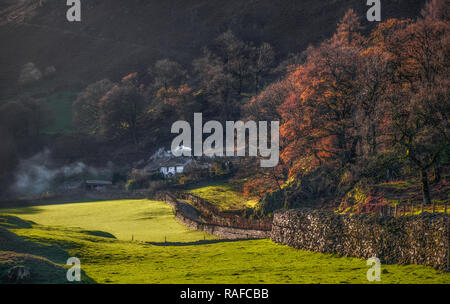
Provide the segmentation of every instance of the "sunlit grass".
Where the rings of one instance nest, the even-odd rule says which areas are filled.
[[[366,278],[367,267],[365,260],[350,258],[341,258],[333,256],[303,251],[275,244],[268,240],[227,242],[221,243],[184,246],[157,246],[151,244],[123,241],[93,236],[76,230],[36,226],[32,229],[13,230],[18,234],[34,242],[47,246],[59,247],[67,251],[69,256],[78,257],[87,276],[98,283],[275,283],[369,283]],[[450,274],[440,274],[432,268],[412,265],[408,266],[388,265],[382,267],[383,272],[381,283],[450,283]]]
[[[29,220],[43,225],[71,227],[93,230],[99,230],[108,232],[112,234],[117,238],[123,240],[129,240],[153,242],[161,242],[165,241],[174,242],[182,241],[187,242],[214,238],[201,232],[193,231],[174,220],[172,208],[165,203],[161,202],[146,200],[118,200],[112,201],[93,202],[42,206],[12,210],[4,210],[5,213],[15,214],[26,220]]]
[[[169,208],[162,203],[143,200],[135,200],[46,206],[0,212],[13,214],[36,223],[27,223],[15,217],[0,216],[0,227],[5,227],[18,236],[7,235],[7,230],[0,228],[0,243],[4,244],[0,250],[31,254],[48,259],[62,269],[67,258],[72,256],[80,258],[85,282],[111,283],[289,283],[369,283],[366,278],[368,267],[365,260],[353,258],[346,258],[299,250],[276,244],[268,240],[253,240],[237,241],[215,240],[203,241],[203,233],[190,231],[176,222]],[[450,283],[450,274],[443,274],[429,267],[420,266],[382,265],[382,283]],[[130,231],[140,231],[138,241],[131,241],[129,237]],[[5,262],[0,253],[0,272],[6,269]],[[166,243],[161,241],[168,234],[164,226],[173,232]],[[61,278],[52,276],[50,281],[60,282]],[[1,243],[2,237],[9,241]]]
[[[224,182],[195,189],[188,191],[191,193],[205,199],[210,202],[216,206],[221,210],[237,210],[244,209],[249,207],[253,208],[256,204],[257,200],[248,199],[244,196],[242,192],[237,189],[237,185],[232,184],[227,182]]]

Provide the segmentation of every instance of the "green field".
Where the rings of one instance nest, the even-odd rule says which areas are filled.
[[[172,242],[189,242],[201,240],[205,239],[205,234],[195,231],[190,230],[173,219],[173,211],[169,206],[162,202],[143,200],[118,200],[116,201],[94,202],[67,204],[34,207],[11,210],[5,210],[6,213],[18,216],[25,220],[31,221],[48,226],[71,227],[84,229],[104,231],[112,234],[118,239],[126,241],[132,240],[150,242],[162,242],[166,240]],[[206,237],[210,239],[213,237]]]
[[[298,250],[275,244],[268,240],[228,241],[216,239],[199,232],[193,232],[176,222],[169,207],[160,202],[141,200],[114,201],[44,206],[2,211],[0,217],[0,282],[3,282],[7,269],[16,265],[30,266],[35,282],[65,282],[64,265],[68,257],[78,257],[81,261],[84,282],[91,283],[360,283],[367,283],[366,274],[368,267],[365,260],[339,257]],[[384,265],[381,283],[450,283],[450,274],[442,274],[429,267],[413,265],[406,266],[394,265]],[[131,242],[131,234],[135,234],[135,240]]]
[[[228,182],[222,182],[198,188],[188,191],[188,192],[205,199],[217,207],[221,210],[237,210],[244,209],[248,207],[254,207],[258,200],[252,200],[245,197],[240,190],[238,185],[233,184]]]

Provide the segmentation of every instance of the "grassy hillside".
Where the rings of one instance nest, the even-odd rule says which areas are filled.
[[[85,282],[110,283],[309,283],[369,283],[366,279],[367,266],[365,260],[350,258],[340,258],[335,256],[303,251],[284,246],[277,245],[268,240],[242,241],[209,240],[195,242],[202,234],[186,230],[177,223],[162,203],[140,200],[60,205],[2,211],[16,216],[0,215],[0,242],[2,246],[0,250],[0,273],[4,272],[11,264],[11,255],[32,254],[38,259],[43,258],[60,268],[69,255],[80,258]],[[450,283],[450,274],[442,274],[428,267],[412,265],[408,266],[388,265],[383,266],[382,283]],[[132,231],[141,231],[141,236],[153,242],[131,242],[128,234]],[[49,277],[46,281],[59,282],[61,272],[48,272]],[[166,229],[173,232],[167,243],[160,242],[166,234]],[[30,223],[16,217],[32,219],[37,223]],[[21,263],[30,264],[22,258]],[[104,232],[96,231],[104,228]]]
[[[76,99],[78,91],[74,90],[67,90],[63,91],[60,91],[50,95],[51,96],[46,97],[45,102],[46,106],[51,110],[52,123],[43,132],[50,134],[55,133],[68,133],[72,131],[72,104]]]
[[[16,268],[27,267],[30,271],[33,283],[48,284],[46,283],[59,284],[63,284],[67,283],[66,274],[68,268],[65,264],[70,254],[54,243],[49,246],[48,242],[42,241],[38,242],[23,238],[10,231],[11,230],[23,229],[32,230],[32,223],[23,220],[13,216],[0,215],[0,283],[14,283],[8,279],[8,273],[11,268]],[[94,281],[82,271],[82,281],[86,283],[93,283]],[[91,237],[91,232],[79,231],[80,233],[84,233],[86,237]]]
[[[221,210],[237,210],[244,209],[250,207],[254,207],[257,201],[246,198],[239,187],[239,185],[227,182],[221,182],[210,185],[190,190],[188,192],[205,199],[217,207]]]

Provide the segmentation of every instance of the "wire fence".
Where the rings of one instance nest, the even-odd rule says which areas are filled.
[[[447,201],[441,202],[434,202],[430,205],[426,205],[422,203],[415,203],[411,201],[401,202],[397,204],[393,205],[387,205],[378,207],[378,215],[383,216],[392,216],[396,217],[401,216],[407,216],[420,215],[424,213],[435,214],[441,213],[444,214],[449,214],[450,210]]]

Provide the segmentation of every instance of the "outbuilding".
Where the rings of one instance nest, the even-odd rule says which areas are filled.
[[[85,185],[86,190],[103,190],[107,188],[108,186],[112,186],[112,181],[98,180],[86,180]]]

